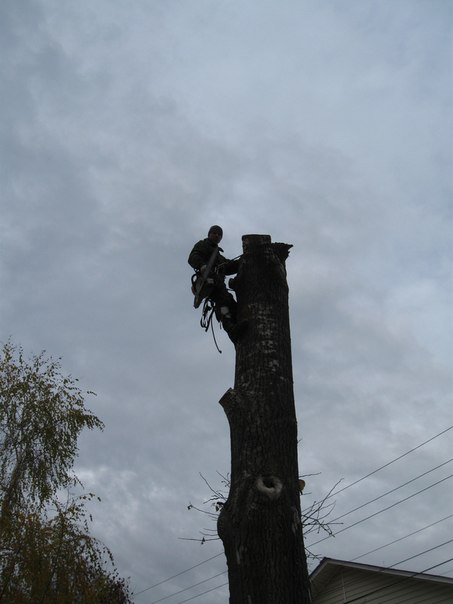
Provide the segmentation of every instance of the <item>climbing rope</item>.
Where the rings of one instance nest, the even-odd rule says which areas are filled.
[[[212,336],[217,350],[221,354],[222,352],[218,346],[214,330],[213,316],[215,312],[215,306],[213,300],[209,299],[209,292],[208,295],[204,300],[200,322],[201,327],[207,332],[211,327]],[[240,255],[230,261],[219,264],[213,269],[212,273],[216,275],[221,272],[222,267],[230,262],[240,259],[242,255]],[[192,284],[192,293],[195,293],[195,288],[196,282],[200,275],[199,271],[196,271],[191,280]],[[228,288],[229,291],[234,291],[230,288]],[[221,321],[219,326],[222,326]],[[212,291],[212,289],[208,291]]]
[[[202,314],[200,321],[201,327],[207,332],[211,326],[211,331],[216,348],[221,355],[222,352],[217,343],[214,331],[213,321],[212,321],[215,310],[213,301],[208,298],[206,298],[203,305]]]

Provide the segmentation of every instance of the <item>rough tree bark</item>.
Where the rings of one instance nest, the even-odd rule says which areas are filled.
[[[229,389],[220,401],[230,424],[231,440],[231,482],[229,495],[218,519],[218,533],[223,542],[228,565],[230,604],[308,604],[311,600],[302,533],[297,452],[297,427],[294,401],[287,284],[285,262],[291,245],[272,243],[270,235],[243,235],[243,258],[238,275],[232,284],[237,295],[239,320],[249,319],[248,329],[236,344],[235,389]]]

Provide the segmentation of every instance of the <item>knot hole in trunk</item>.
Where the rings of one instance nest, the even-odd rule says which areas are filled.
[[[273,476],[267,475],[269,476],[260,476],[256,481],[256,486],[257,490],[265,495],[272,500],[278,499],[282,491],[283,485],[279,478]]]

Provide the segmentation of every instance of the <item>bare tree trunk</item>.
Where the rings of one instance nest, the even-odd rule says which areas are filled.
[[[223,542],[228,565],[231,604],[308,604],[311,600],[302,533],[297,452],[297,427],[294,402],[287,285],[285,263],[290,245],[272,243],[269,235],[244,235],[243,240],[243,255],[239,272],[233,284],[238,299],[238,320],[249,319],[249,327],[236,344],[235,385],[220,400],[229,421],[231,434],[231,483],[229,495],[218,519],[218,533]]]

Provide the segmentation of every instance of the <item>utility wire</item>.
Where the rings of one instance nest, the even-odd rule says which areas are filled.
[[[191,600],[193,600],[201,596],[221,588],[229,584],[226,582],[216,587],[212,588],[197,595],[193,596],[189,598],[178,602],[177,604],[183,604]]]
[[[152,602],[149,604],[156,604],[164,600],[180,594],[226,573],[228,571],[224,571],[199,582],[191,585],[181,590]],[[452,542],[453,542],[453,538],[443,543],[423,551],[410,557],[396,563],[386,568],[393,568],[408,561],[437,549]],[[395,541],[398,541],[433,526],[453,516],[453,513],[451,515],[429,525]],[[226,585],[226,583],[221,586],[208,590],[196,596],[194,596],[183,602],[186,602]],[[363,555],[353,559],[352,561],[354,561],[368,554],[363,554]],[[381,549],[395,542],[391,543],[376,549]]]
[[[453,557],[440,563],[430,567],[418,572],[415,572],[409,575],[399,579],[389,584],[380,587],[372,591],[364,593],[352,599],[345,601],[344,604],[351,604],[360,600],[364,601],[363,598],[367,598],[377,593],[406,581],[407,580],[418,576],[426,573],[447,563],[452,561]],[[392,600],[388,599],[387,604]]]
[[[450,430],[453,429],[453,425],[452,425],[439,433],[399,456],[374,470],[361,478],[332,493],[328,495],[326,499],[329,499],[334,496],[352,487],[380,471],[385,468],[396,462],[425,445],[444,434]]]
[[[421,532],[438,524],[448,519],[453,517],[453,514],[450,515],[410,533],[386,544],[369,551],[356,557],[351,560],[353,562],[368,555],[376,552],[387,547],[403,540],[409,537]]]
[[[398,565],[401,564],[405,563],[408,561],[425,554],[440,548],[452,542],[453,542],[453,539],[450,539],[438,545],[423,551],[417,554],[411,556],[407,558],[388,567],[389,568],[393,568]]]
[[[441,436],[453,428],[453,425],[444,430],[416,446],[392,460],[381,466],[359,479],[328,495],[325,500],[326,500],[361,482],[367,478],[373,475],[420,448],[437,438]],[[176,574],[162,580],[138,592],[133,593],[132,595],[137,596],[175,578],[216,558],[222,555],[225,552],[221,552],[211,557]],[[337,534],[348,528],[350,528],[355,525],[349,526],[335,534]],[[320,541],[311,544],[314,545],[320,542]],[[359,522],[364,522],[367,518]],[[306,508],[305,512],[310,508]],[[320,540],[322,541],[330,537]]]
[[[131,595],[137,596],[164,583],[196,568],[224,554],[223,551],[197,564],[178,573],[160,581],[143,590],[134,593]]]
[[[393,541],[368,552],[350,560],[353,562],[359,559],[377,551],[382,549],[416,534],[434,526],[452,517],[453,517],[453,514],[452,514],[421,528]],[[226,573],[228,571],[224,571],[197,583],[189,586],[179,591],[172,594],[159,599],[152,602],[149,604],[155,604],[169,598],[180,594],[181,593],[206,582],[221,575]],[[408,560],[405,560],[396,564],[400,564]],[[426,551],[421,553],[427,553]]]
[[[453,474],[452,474],[416,492],[407,497],[384,508],[348,526],[343,528],[338,531],[333,535],[329,535],[315,542],[308,545],[308,547],[311,547],[343,532],[384,512],[432,488],[453,477]]]
[[[420,556],[440,548],[453,541],[453,539],[421,552],[404,560],[402,560],[390,566],[382,567],[376,567],[379,569],[375,571],[375,575],[384,574],[389,570],[393,569],[394,567],[404,563],[409,560]],[[396,581],[376,589],[376,591],[380,591],[403,581],[425,573],[428,571],[443,565],[451,561],[452,558],[441,563],[421,571],[417,571],[412,573],[409,571],[401,571],[406,573],[409,572],[405,577],[399,577]],[[333,587],[323,592],[323,596],[327,596],[335,592],[337,588]],[[375,591],[369,593],[363,593],[359,596],[350,601],[366,597]],[[397,571],[402,569],[395,569]]]
[[[427,471],[396,487],[373,499],[335,518],[331,522],[333,523],[358,510],[363,508],[370,504],[375,502],[392,493],[404,487],[434,471],[453,461],[453,458],[452,458]]]
[[[390,584],[388,584],[370,592],[365,593],[351,600],[346,601],[344,604],[350,604],[365,597],[371,596],[380,591],[401,583],[406,580],[428,572],[453,560],[451,557],[450,559],[446,560],[439,564],[430,567],[421,571],[415,572],[408,576],[399,579]],[[198,598],[199,597],[228,585],[228,582],[227,582],[218,586],[205,591],[199,594],[178,602],[177,604],[183,604],[187,602]],[[420,553],[416,557],[434,549],[437,549],[446,544],[440,544],[440,545]],[[395,564],[400,564],[405,561],[402,561]],[[380,573],[385,571],[384,568]],[[391,601],[387,600],[387,604]]]
[[[151,604],[157,604],[157,603],[172,597],[178,595],[195,587],[205,583],[219,576],[226,574],[227,571],[222,571],[220,573],[191,585],[174,593],[163,597],[150,603]]]
[[[404,539],[438,524],[452,517],[452,514],[439,520],[400,538],[355,558],[351,560],[354,561],[369,554],[384,548]],[[191,585],[174,593],[154,601],[150,604],[156,604],[165,600],[171,597],[173,597],[220,576],[226,573],[228,571],[224,571],[199,582]],[[448,544],[453,542],[453,539],[450,540],[416,554],[398,562],[386,568],[393,568],[408,561],[435,550]],[[229,583],[225,583],[221,585],[210,589],[190,598],[184,600],[178,604],[192,600],[227,585]],[[202,564],[202,562],[186,570],[190,570]],[[178,573],[178,576],[184,573]],[[426,572],[425,570],[420,572]]]

